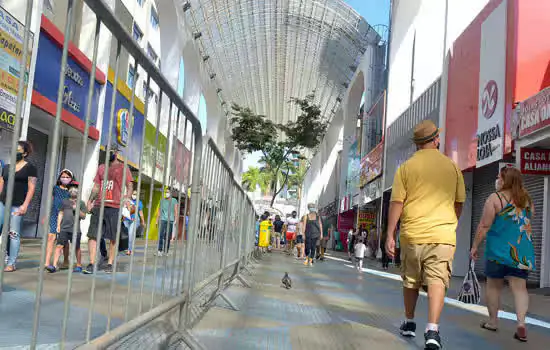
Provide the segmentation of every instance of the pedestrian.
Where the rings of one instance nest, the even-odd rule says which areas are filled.
[[[264,212],[260,219],[259,232],[259,243],[258,245],[263,253],[266,253],[270,244],[270,238],[272,234],[273,226],[271,220],[269,220],[269,212]]]
[[[289,253],[292,254],[297,237],[297,230],[299,222],[299,220],[297,217],[297,211],[292,211],[291,216],[287,219],[286,230],[286,242],[287,240],[286,248]]]
[[[427,288],[429,304],[428,321],[424,335],[426,349],[438,349],[442,347],[439,331],[439,321],[444,302],[446,289],[449,285],[456,242],[456,229],[465,197],[465,188],[462,173],[455,163],[438,150],[440,142],[439,130],[432,121],[423,121],[414,128],[413,140],[416,145],[417,151],[397,169],[394,178],[388,218],[387,235],[385,249],[390,257],[395,257],[395,234],[397,223],[401,218],[401,246],[403,290],[406,319],[400,327],[401,335],[409,337],[416,335],[415,310],[420,287]]]
[[[358,271],[362,271],[363,266],[363,262],[367,249],[367,247],[362,239],[359,239],[355,245],[354,248],[354,254],[356,262],[356,267]]]
[[[275,249],[280,249],[281,247],[281,242],[283,230],[285,223],[282,221],[280,216],[276,215],[273,223],[274,231],[274,241]]]
[[[357,233],[355,230],[351,229],[350,230],[347,237],[348,247],[348,255],[349,261],[352,261],[352,257],[354,253],[354,247],[356,243]]]
[[[319,260],[324,261],[324,256],[328,243],[331,234],[331,230],[332,226],[328,224],[327,223],[325,219],[323,226],[323,230],[322,230],[320,239],[317,241],[316,252],[316,259]],[[323,222],[323,220],[320,221]]]
[[[304,216],[304,221],[303,219],[302,225],[305,229],[304,230],[304,237],[306,241],[305,245],[305,251],[306,259],[304,262],[304,266],[312,266],[314,262],[315,253],[317,242],[320,239],[322,230],[322,225],[320,216],[317,213],[315,204],[311,203],[308,206],[308,214]]]
[[[23,216],[27,213],[28,207],[34,195],[37,181],[37,168],[26,160],[32,154],[32,146],[27,142],[23,141],[19,141],[17,147],[13,193],[10,213],[11,217],[9,227],[9,242],[7,250],[7,263],[4,272],[14,272],[16,269],[16,263],[20,248],[20,238]],[[7,186],[9,179],[9,165],[5,165],[2,170],[2,175],[0,178],[0,233],[4,222],[4,213],[7,194]]]
[[[173,231],[174,222],[178,215],[178,204],[177,199],[172,196],[169,188],[165,188],[164,197],[160,202],[160,205],[157,211],[156,220],[159,230],[158,252],[157,253],[158,256],[163,256],[163,254],[168,254]],[[213,227],[213,221],[211,215],[208,215],[209,219],[207,224],[209,232]],[[210,239],[212,239],[212,233],[210,233]]]
[[[118,146],[114,145],[110,151],[108,165],[102,164],[98,167],[94,181],[94,185],[87,206],[91,214],[91,218],[88,233],[88,245],[90,258],[90,262],[83,273],[88,274],[94,273],[95,258],[96,254],[98,232],[101,224],[102,230],[102,238],[106,241],[110,241],[108,256],[103,256],[107,261],[107,265],[104,269],[106,273],[112,273],[114,259],[117,253],[116,249],[117,229],[119,222],[119,214],[121,202],[129,198],[133,191],[132,175],[129,168],[122,163],[118,158]],[[104,209],[103,222],[99,222],[100,209],[103,189],[105,190]],[[108,168],[108,174],[107,179],[103,179],[106,165]]]
[[[53,188],[52,195],[52,207],[49,222],[49,230],[45,262],[44,264],[45,268],[49,267],[56,242],[57,237],[58,215],[61,209],[63,201],[69,198],[69,185],[74,181],[75,181],[73,173],[68,169],[63,169],[59,175],[56,184]],[[69,268],[69,247],[67,243],[63,249],[64,260],[61,269],[65,269]]]
[[[78,183],[73,181],[68,187],[69,198],[63,199],[57,218],[57,225],[56,229],[57,235],[57,243],[54,256],[53,264],[46,268],[48,272],[53,273],[57,272],[59,259],[65,247],[70,243],[75,245],[76,265],[74,268],[73,272],[82,272],[81,249],[81,234],[80,221],[86,218],[88,210],[84,201],[81,200],[77,205],[78,189]],[[75,220],[78,220],[76,236],[73,241],[73,226]]]
[[[137,191],[134,189],[131,199],[126,202],[127,207],[130,215],[124,221],[125,226],[127,227],[129,240],[128,243],[128,248],[125,255],[131,255],[133,251],[136,235],[139,229],[145,227],[145,222],[143,212],[143,203],[137,197]]]
[[[498,330],[498,312],[501,292],[506,278],[514,298],[517,320],[517,327],[514,338],[523,342],[527,342],[527,333],[525,319],[528,310],[529,296],[526,286],[526,282],[529,272],[535,270],[535,255],[533,243],[531,222],[534,214],[534,207],[530,196],[524,186],[521,174],[518,169],[505,167],[499,172],[496,182],[496,192],[490,195],[486,201],[483,212],[471,250],[471,258],[478,259],[478,248],[482,241],[487,238],[485,253],[485,274],[487,278],[486,296],[489,320],[481,324],[482,328],[492,331]]]

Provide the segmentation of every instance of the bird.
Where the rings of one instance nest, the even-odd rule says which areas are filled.
[[[282,282],[283,286],[287,289],[290,289],[291,287],[292,282],[290,276],[289,278],[288,272],[285,272],[285,274],[283,278],[282,277]]]

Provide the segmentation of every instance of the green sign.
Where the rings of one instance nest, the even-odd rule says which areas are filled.
[[[153,170],[155,167],[155,180],[162,182],[163,178],[165,162],[165,155],[167,142],[167,138],[162,133],[158,132],[158,143],[156,140],[157,129],[148,121],[146,121],[145,134],[144,150],[142,165],[142,169],[143,173],[152,178]],[[155,152],[156,154],[156,160],[155,157]]]

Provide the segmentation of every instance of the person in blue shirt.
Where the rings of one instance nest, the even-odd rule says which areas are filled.
[[[128,230],[128,248],[126,252],[127,255],[131,255],[134,247],[134,242],[137,231],[140,227],[145,227],[145,223],[143,211],[143,203],[137,197],[137,192],[135,189],[132,194],[131,200],[127,201],[126,206],[128,210],[130,215],[123,218],[123,222],[125,226]]]

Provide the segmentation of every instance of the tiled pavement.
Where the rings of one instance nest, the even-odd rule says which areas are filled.
[[[217,307],[211,309],[193,331],[195,335],[207,349],[331,349],[423,349],[422,331],[425,324],[427,303],[425,296],[419,299],[417,318],[420,336],[412,340],[406,340],[399,337],[397,332],[402,316],[402,299],[399,281],[369,272],[359,272],[350,267],[348,263],[337,259],[320,262],[309,268],[292,258],[276,252],[264,256],[248,278],[253,285],[250,290],[236,284],[227,290],[226,294],[241,311],[234,311],[226,308],[220,298]],[[512,321],[502,320],[499,332],[493,333],[482,330],[479,325],[483,317],[479,312],[484,308],[479,306],[473,311],[461,307],[446,305],[442,319],[441,330],[445,349],[547,349],[550,342],[550,328],[529,325],[529,342],[525,344],[519,343],[512,338],[515,329]],[[281,279],[285,271],[289,271],[294,287],[289,291],[281,287]]]
[[[125,317],[126,306],[128,301],[129,318],[133,318],[137,314],[141,295],[142,312],[148,310],[175,293],[175,284],[170,284],[172,275],[175,281],[180,269],[172,269],[172,258],[157,258],[153,255],[155,250],[153,244],[148,247],[147,264],[143,278],[142,262],[144,258],[143,240],[136,249],[130,291],[128,287],[130,257],[119,255],[116,275],[109,275],[102,271],[96,275],[95,302],[92,315],[91,330],[91,338],[105,333],[109,314],[111,315],[111,329],[122,323]],[[30,342],[34,315],[40,256],[40,240],[25,240],[22,245],[21,253],[17,265],[17,272],[5,273],[3,291],[0,297],[0,349],[27,349]],[[67,288],[67,270],[52,274],[45,272],[39,322],[38,349],[59,349],[64,308],[64,304]],[[89,314],[92,276],[74,273],[72,285],[66,349],[74,348],[85,340]],[[114,276],[116,281],[113,285],[113,296],[111,300],[111,280]],[[87,251],[83,251],[83,262],[88,263]],[[140,291],[143,280],[143,293]],[[163,269],[165,261],[167,269]],[[157,264],[155,273],[155,259]]]

